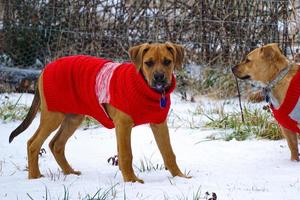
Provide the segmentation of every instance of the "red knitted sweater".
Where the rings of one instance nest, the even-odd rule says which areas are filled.
[[[271,104],[270,107],[275,118],[278,122],[281,125],[287,129],[288,129],[295,132],[300,133],[300,130],[298,126],[297,126],[300,121],[300,98],[299,100],[300,94],[300,69],[291,81],[287,92],[283,102],[282,103],[278,109],[275,109]]]
[[[44,70],[43,75],[43,82],[45,99],[49,110],[54,111],[73,114],[81,114],[88,115],[94,118],[107,128],[114,128],[113,122],[106,113],[102,103],[108,103],[131,116],[135,126],[148,123],[162,123],[166,118],[171,105],[170,94],[174,89],[176,84],[175,78],[173,75],[172,83],[170,88],[165,95],[167,102],[165,109],[160,107],[160,100],[163,96],[156,92],[148,86],[141,73],[137,71],[133,63],[126,63],[120,64],[113,70],[110,78],[105,78],[109,81],[108,86],[109,98],[106,98],[108,102],[99,102],[96,92],[96,79],[98,74],[103,67],[108,65],[111,61],[99,58],[88,56],[80,55],[76,56],[63,57],[47,65]]]

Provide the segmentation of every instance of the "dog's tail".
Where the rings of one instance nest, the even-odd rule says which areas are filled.
[[[34,97],[32,103],[32,104],[27,114],[27,115],[22,123],[10,134],[9,139],[9,143],[11,143],[14,138],[20,134],[29,127],[33,120],[36,115],[36,114],[39,109],[41,101],[40,102],[40,97],[38,87],[37,87],[35,91]]]

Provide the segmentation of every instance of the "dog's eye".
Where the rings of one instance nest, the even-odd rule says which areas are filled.
[[[245,63],[247,63],[251,61],[247,58],[245,61]]]
[[[146,61],[145,64],[148,66],[146,67],[150,67],[154,66],[154,63],[151,59],[150,61]]]
[[[172,60],[164,59],[163,64],[163,65],[167,66],[170,65],[171,61]]]

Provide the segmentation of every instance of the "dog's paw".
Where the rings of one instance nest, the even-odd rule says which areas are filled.
[[[299,156],[292,156],[291,159],[291,161],[299,162],[300,161]]]
[[[40,174],[29,174],[28,177],[28,179],[36,179],[44,177],[44,175]]]
[[[75,175],[79,175],[77,176],[81,175],[81,172],[79,171],[72,170],[63,172],[64,174],[65,175],[74,174]]]
[[[73,171],[72,174],[78,175],[78,176],[82,174],[81,171]]]
[[[70,170],[68,170],[64,171],[63,169],[64,176],[65,175],[73,174],[78,176],[81,175],[81,171],[76,171],[72,169]]]
[[[175,176],[177,176],[182,178],[186,178],[189,179],[193,177],[191,176],[189,176],[182,173],[179,174]]]
[[[138,182],[142,184],[144,184],[144,181],[143,180],[138,178],[135,176],[133,177],[124,177],[124,182]]]

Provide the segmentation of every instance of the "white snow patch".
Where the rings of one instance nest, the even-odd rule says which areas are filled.
[[[88,195],[93,196],[99,189],[108,190],[114,186],[114,190],[109,192],[109,196],[116,192],[116,199],[127,199],[191,199],[199,189],[201,195],[201,199],[205,199],[205,192],[216,193],[220,200],[234,199],[239,200],[264,200],[268,199],[277,200],[287,199],[292,200],[298,200],[300,195],[300,163],[289,161],[290,152],[285,140],[276,141],[262,140],[248,140],[240,142],[233,140],[228,142],[224,141],[204,141],[208,135],[218,132],[218,130],[210,130],[201,128],[202,118],[195,115],[198,128],[191,128],[187,125],[179,125],[181,120],[185,123],[184,119],[192,116],[193,111],[200,105],[196,103],[188,103],[180,101],[178,97],[172,96],[172,118],[176,113],[178,117],[169,130],[174,151],[177,157],[178,164],[181,169],[193,176],[191,179],[173,178],[167,170],[161,170],[141,173],[134,169],[138,176],[144,180],[146,184],[132,183],[123,183],[119,169],[106,163],[108,158],[116,154],[116,141],[114,131],[103,128],[85,130],[79,129],[69,141],[66,148],[66,157],[74,168],[82,172],[81,176],[70,175],[66,176],[62,175],[47,145],[51,138],[47,140],[43,146],[47,152],[40,159],[39,163],[41,171],[46,177],[35,180],[28,180],[26,168],[27,163],[26,146],[27,141],[38,127],[38,118],[35,119],[30,127],[10,144],[8,142],[8,137],[11,131],[18,126],[20,122],[0,123],[0,200],[23,199],[45,199],[47,190],[49,199],[63,199],[65,187],[68,191],[71,199],[80,199]],[[152,163],[162,165],[163,162],[148,125],[134,127],[132,135],[132,146],[135,165],[140,165],[140,160],[146,158],[151,159]],[[29,105],[33,95],[23,95],[20,101]],[[215,101],[203,100],[202,106],[217,106]],[[10,94],[9,98],[18,99],[19,94]],[[228,109],[236,109],[234,104],[228,103]],[[4,95],[0,94],[0,102]]]

